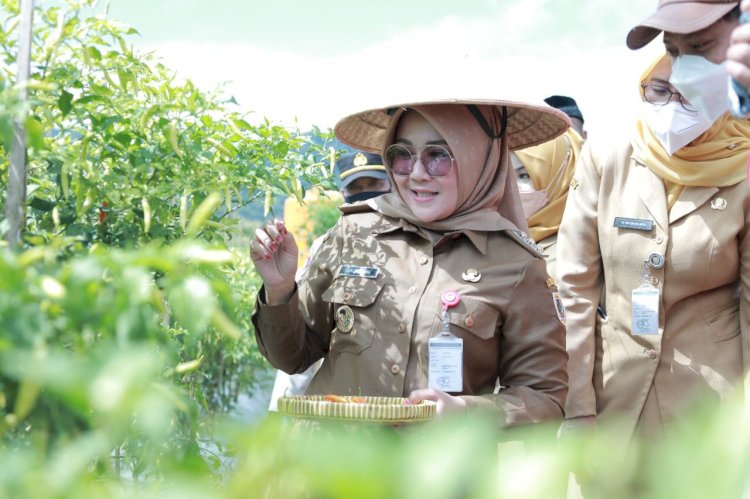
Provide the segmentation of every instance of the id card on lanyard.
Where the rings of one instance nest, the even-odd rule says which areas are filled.
[[[428,387],[446,392],[463,392],[463,339],[457,337],[450,332],[450,325],[448,313],[448,309],[457,305],[460,301],[460,296],[454,291],[445,291],[441,297],[443,305],[442,329],[438,335],[429,339],[428,346]]]
[[[641,275],[642,285],[632,290],[631,295],[631,333],[634,335],[659,335],[659,312],[660,290],[653,285],[653,279],[650,273],[648,260],[646,261]]]

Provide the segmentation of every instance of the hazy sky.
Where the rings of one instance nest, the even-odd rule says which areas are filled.
[[[658,0],[385,0],[373,1],[339,0],[110,0],[110,17],[137,28],[141,35],[132,39],[138,51],[153,51],[167,65],[207,90],[228,81],[227,92],[235,96],[242,108],[280,123],[329,127],[349,112],[428,98],[475,97],[538,101],[554,93],[574,96],[583,111],[590,136],[605,131],[631,130],[639,106],[638,81],[641,72],[662,49],[660,39],[638,52],[625,48],[626,32],[654,9]]]

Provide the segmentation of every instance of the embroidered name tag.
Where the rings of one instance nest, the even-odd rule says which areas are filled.
[[[628,218],[620,217],[615,217],[613,226],[619,228],[631,229],[645,231],[651,231],[653,228],[654,222],[651,220]]]
[[[368,267],[349,265],[342,265],[339,271],[339,275],[345,276],[358,277],[363,277],[371,279],[375,279],[379,274],[379,269],[374,267]]]

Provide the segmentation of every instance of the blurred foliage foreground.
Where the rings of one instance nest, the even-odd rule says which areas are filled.
[[[255,370],[264,367],[254,343],[249,315],[259,284],[245,250],[233,250],[229,238],[237,234],[237,219],[229,215],[256,202],[268,214],[275,196],[305,197],[305,185],[333,185],[322,161],[330,134],[305,134],[263,121],[254,125],[217,94],[205,94],[189,82],[180,82],[149,54],[135,54],[127,39],[138,32],[105,19],[94,0],[47,2],[35,12],[29,101],[19,100],[14,74],[19,22],[17,1],[0,0],[0,205],[5,208],[8,171],[7,155],[14,122],[25,124],[29,145],[24,229],[21,248],[0,247],[0,498],[201,497],[564,497],[569,471],[574,469],[587,497],[750,497],[750,425],[738,405],[728,404],[718,412],[694,410],[668,440],[638,442],[627,452],[616,450],[617,427],[555,440],[555,428],[537,427],[498,433],[494,423],[479,416],[396,429],[331,425],[310,433],[280,417],[269,416],[258,427],[228,417],[239,394],[252,391]]]
[[[313,429],[272,414],[256,426],[207,411],[193,378],[213,371],[206,358],[186,356],[205,338],[210,324],[230,346],[241,334],[224,312],[231,297],[225,276],[242,274],[248,263],[231,251],[206,248],[195,242],[184,241],[167,247],[147,245],[135,250],[93,248],[87,253],[60,260],[60,251],[48,246],[16,252],[0,247],[0,463],[0,498],[56,498],[145,497],[174,498],[314,497],[545,498],[566,496],[569,472],[574,470],[586,497],[619,498],[642,497],[750,497],[750,422],[740,402],[686,411],[684,421],[665,438],[638,441],[624,451],[617,425],[602,425],[597,431],[570,434],[558,442],[555,427],[537,426],[498,431],[496,422],[479,415],[398,428],[330,423]],[[164,326],[167,310],[182,327]]]

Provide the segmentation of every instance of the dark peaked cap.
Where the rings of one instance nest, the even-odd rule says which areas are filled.
[[[576,101],[572,97],[558,95],[554,95],[544,99],[544,102],[553,107],[562,111],[572,118],[577,118],[584,122],[584,119],[582,113],[577,105]]]

